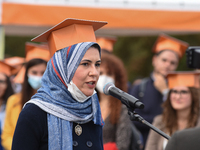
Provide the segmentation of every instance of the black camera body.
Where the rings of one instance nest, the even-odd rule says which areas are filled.
[[[189,68],[200,69],[200,46],[190,46],[186,51],[186,59],[187,65]]]

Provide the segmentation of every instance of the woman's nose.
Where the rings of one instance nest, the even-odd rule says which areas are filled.
[[[98,68],[97,70],[96,66],[92,66],[90,70],[89,75],[97,76],[99,73]]]

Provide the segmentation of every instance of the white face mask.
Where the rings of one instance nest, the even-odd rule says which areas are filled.
[[[110,82],[112,82],[114,85],[115,82],[113,78],[106,75],[101,75],[100,74],[99,79],[97,83],[96,87],[99,92],[103,93],[103,88],[105,85],[106,84]]]
[[[86,95],[82,93],[76,85],[71,81],[70,84],[66,85],[68,86],[68,90],[71,94],[73,98],[79,102],[83,103],[84,102],[92,96],[92,95],[87,97]],[[94,89],[93,96],[96,92]]]
[[[40,76],[28,75],[28,82],[31,86],[32,88],[36,90],[40,88],[41,86],[41,82],[42,76]]]

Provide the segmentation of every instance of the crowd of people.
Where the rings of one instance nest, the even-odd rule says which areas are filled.
[[[198,132],[200,128],[200,111],[199,106],[200,90],[199,92],[200,85],[198,81],[200,73],[197,71],[176,71],[179,62],[189,45],[185,42],[164,34],[159,35],[152,49],[153,54],[152,63],[153,69],[149,77],[135,81],[131,87],[128,87],[128,78],[125,67],[121,59],[113,53],[114,48],[113,46],[117,39],[112,37],[95,37],[94,31],[95,31],[107,24],[107,22],[73,19],[66,19],[58,24],[36,37],[30,42],[26,43],[25,58],[20,59],[19,63],[15,62],[14,66],[10,63],[12,58],[6,58],[0,61],[0,125],[1,141],[0,150],[36,150],[34,149],[46,150],[65,149],[70,150],[75,149],[116,150],[163,150],[182,149],[187,147],[191,142],[191,147],[195,145],[193,141],[189,141],[184,136],[191,136],[193,132],[198,139]],[[103,89],[105,84],[112,82],[116,87],[139,99],[146,106],[142,109],[135,109],[134,113],[138,114],[155,127],[172,137],[169,140],[152,130],[148,126],[137,121],[132,121],[128,113],[129,109],[118,99],[110,95],[105,95]],[[184,141],[188,145],[184,147],[180,141]],[[32,42],[42,42],[38,44]]]

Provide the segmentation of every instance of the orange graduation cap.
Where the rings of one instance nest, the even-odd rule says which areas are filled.
[[[14,67],[18,65],[20,65],[24,63],[25,62],[25,58],[17,56],[15,56],[13,57],[6,58],[5,57],[4,62]]]
[[[113,47],[115,43],[117,40],[116,38],[112,37],[97,37],[96,40],[96,42],[100,45],[101,49],[108,50],[106,51],[113,52]]]
[[[26,62],[27,62],[32,59],[37,58],[42,59],[46,61],[49,61],[50,57],[49,49],[47,44],[39,44],[28,42],[26,42]]]
[[[23,66],[14,78],[13,81],[14,83],[18,83],[22,84],[24,80],[25,72],[25,67]]]
[[[170,72],[167,76],[168,81],[168,85],[170,89],[176,86],[181,86],[194,87],[199,88],[200,86],[199,78],[200,76],[200,71],[173,71],[175,72]]]
[[[6,62],[0,61],[0,72],[1,72],[7,75],[7,76],[11,76],[12,74],[12,70],[15,69],[14,67],[10,66],[11,65],[4,63]]]
[[[49,49],[48,48],[47,44],[39,44],[28,42],[26,42],[26,55],[25,59],[27,63],[29,61],[32,59],[42,59],[46,61],[49,61],[50,57]],[[23,66],[20,70],[16,76],[13,80],[15,83],[23,83],[24,79],[25,71],[25,67]]]
[[[165,34],[161,34],[156,41],[153,47],[153,51],[154,53],[158,53],[159,51],[166,50],[171,50],[176,52],[179,56],[181,58],[184,54],[186,50],[189,45],[189,44],[185,42],[172,37]]]
[[[56,25],[51,28],[33,39],[32,40],[32,41],[39,42],[48,42],[49,47],[51,55],[52,56],[56,51],[61,49],[78,43],[85,42],[96,42],[96,38],[94,32],[95,31],[105,25],[108,22],[94,21],[86,20],[74,19],[68,18],[70,19],[66,19],[60,23]]]
[[[6,64],[8,64],[13,67],[16,68],[12,70],[12,74],[16,74],[21,68],[25,62],[25,58],[16,56],[12,57],[6,58],[3,60]]]

